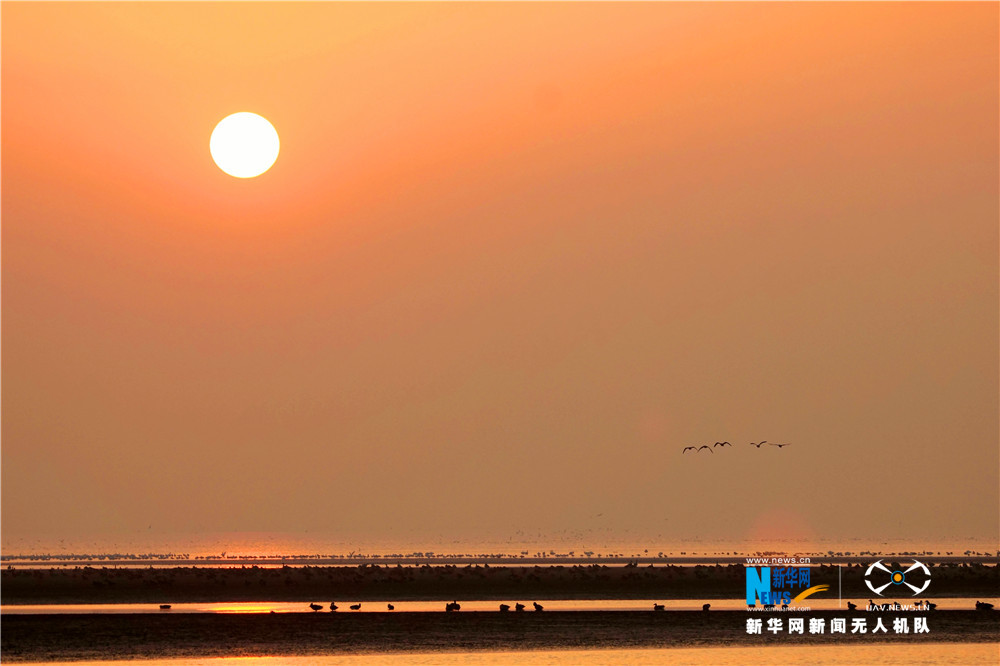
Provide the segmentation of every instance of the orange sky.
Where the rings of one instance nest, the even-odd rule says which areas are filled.
[[[994,3],[406,4],[403,3],[3,3],[2,8],[2,517],[4,534],[289,530],[365,536],[507,534],[520,529],[738,538],[760,528],[760,516],[793,514],[816,537],[994,538],[1000,521],[998,394],[998,5]],[[248,181],[225,176],[208,154],[208,136],[221,117],[244,109],[266,116],[281,134],[282,152],[270,172]],[[681,447],[727,439],[741,444],[711,460],[680,457]],[[747,447],[760,439],[795,443],[782,451]]]

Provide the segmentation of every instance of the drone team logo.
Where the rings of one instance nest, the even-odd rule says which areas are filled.
[[[912,565],[905,569],[892,570],[882,564],[882,560],[878,560],[867,568],[864,579],[869,589],[877,595],[882,596],[883,591],[891,585],[904,585],[914,591],[912,596],[916,596],[926,590],[930,583],[931,574],[929,568],[921,562],[914,560]],[[876,569],[883,573],[876,572],[874,576],[880,584],[885,578],[884,574],[888,574],[889,578],[887,582],[878,586],[872,583],[871,579]],[[922,584],[918,585],[907,580],[908,574],[915,583],[922,580]],[[924,572],[922,577],[920,571]]]

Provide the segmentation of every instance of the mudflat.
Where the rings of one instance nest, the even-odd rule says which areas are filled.
[[[42,569],[10,568],[0,573],[0,601],[4,605],[29,604],[164,603],[239,601],[310,601],[318,599],[389,600],[439,600],[466,599],[497,600],[543,598],[552,599],[730,599],[743,597],[745,586],[745,566],[740,564],[718,565],[639,565],[507,566],[453,565],[391,566],[366,564],[357,566],[243,567],[176,567],[124,568],[83,566]],[[992,597],[1000,587],[1000,564],[966,564],[932,566],[933,585],[927,596]],[[811,567],[811,585],[827,583],[832,589],[815,597],[836,599],[838,583],[847,597],[870,597],[864,584],[865,567],[858,565],[840,567],[825,565]]]
[[[54,661],[141,658],[236,656],[294,656],[399,652],[627,648],[763,645],[914,643],[941,642],[995,642],[1000,628],[1000,614],[971,611],[941,611],[927,614],[929,633],[893,633],[893,619],[906,616],[912,628],[913,613],[884,613],[824,611],[805,613],[753,613],[765,621],[762,634],[748,634],[746,625],[751,614],[744,611],[701,612],[697,611],[641,611],[543,612],[516,613],[398,613],[336,614],[332,613],[123,615],[15,615],[4,617],[0,645],[5,661]],[[825,619],[825,633],[771,634],[766,630],[768,617],[780,617],[786,624],[791,617]],[[865,617],[869,626],[865,633],[851,633],[851,617]],[[829,633],[832,618],[847,617],[847,633]],[[889,632],[871,634],[878,615]]]

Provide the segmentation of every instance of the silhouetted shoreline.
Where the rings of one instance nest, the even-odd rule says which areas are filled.
[[[540,598],[559,599],[717,599],[742,597],[745,585],[745,564],[723,565],[589,565],[515,566],[457,565],[389,566],[385,565],[269,567],[79,567],[5,569],[0,576],[0,604],[163,603],[239,601],[311,601],[329,599],[368,601],[444,600],[463,599],[499,600]],[[933,595],[956,597],[992,597],[1000,587],[1000,565],[966,564],[932,565]],[[859,564],[843,567],[824,565],[812,566],[812,582],[832,584],[830,591],[816,598],[837,598],[837,584],[851,597],[868,596],[864,581],[865,567]]]

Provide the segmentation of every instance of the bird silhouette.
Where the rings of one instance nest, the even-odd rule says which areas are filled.
[[[524,611],[525,607],[525,605],[520,603],[516,603],[515,608],[515,612],[520,612]]]
[[[790,443],[781,444],[773,443],[769,444],[772,446],[775,446],[780,448],[791,445],[790,444]]]
[[[387,607],[389,611],[393,611],[394,609],[394,605],[390,603],[391,604],[387,604]]]
[[[851,611],[855,610],[857,607],[857,605],[851,602],[848,602],[848,610]]]
[[[699,453],[702,450],[706,450],[710,452],[710,453],[714,453],[713,449],[706,445],[704,445],[698,448]]]
[[[755,447],[759,449],[765,442],[763,441],[759,443],[751,442],[750,445]]]
[[[543,610],[543,606],[537,602],[533,602],[533,604],[535,611],[541,611]]]
[[[323,608],[320,604],[310,603],[309,606],[314,612],[321,610]]]
[[[682,451],[682,453],[686,453],[687,451],[692,450],[697,451],[696,447],[692,446],[686,446]]]
[[[351,610],[353,610],[357,611],[361,609],[362,604],[360,603],[357,604],[349,606]]]
[[[710,609],[711,604],[709,603],[705,603],[707,604],[703,604],[702,609],[704,611],[709,611]]]
[[[331,602],[330,607],[331,612],[335,612],[338,608],[338,607],[335,602]]]
[[[727,441],[723,442],[717,442],[712,446],[718,447],[733,446]]]
[[[510,606],[506,604],[500,604],[499,608],[500,612],[507,612],[510,610]]]
[[[653,610],[656,611],[664,611],[666,607],[662,604],[655,604],[654,602]]]

